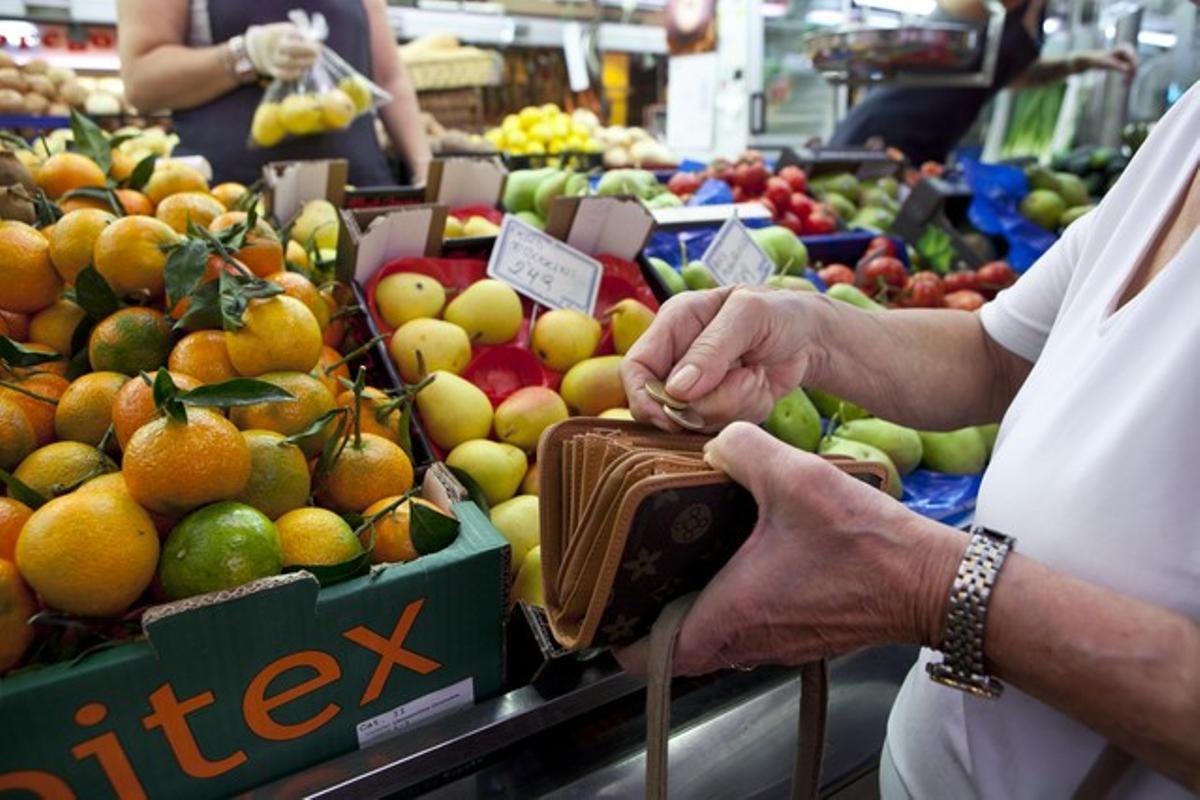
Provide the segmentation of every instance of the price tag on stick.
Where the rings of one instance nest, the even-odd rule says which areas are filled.
[[[487,275],[507,283],[520,293],[549,308],[572,308],[592,315],[597,301],[603,268],[600,262],[508,214],[504,219],[487,268]]]
[[[737,217],[730,217],[722,226],[704,253],[702,260],[720,284],[728,286],[737,284],[758,285],[765,283],[775,270],[775,265],[750,235],[749,231]]]

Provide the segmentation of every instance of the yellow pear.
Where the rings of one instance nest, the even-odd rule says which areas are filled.
[[[595,416],[607,409],[623,406],[626,402],[626,396],[619,372],[622,356],[612,355],[587,359],[573,366],[563,378],[560,391],[569,408],[576,413],[585,416]]]
[[[471,216],[462,227],[462,236],[467,237],[492,237],[498,235],[500,228],[499,226],[482,216]]]
[[[459,238],[464,236],[463,228],[463,224],[461,220],[454,216],[448,214],[444,228],[443,238],[447,239],[452,238]]]
[[[448,466],[464,470],[481,488],[490,507],[495,506],[514,496],[527,470],[528,464],[525,452],[511,445],[484,439],[473,439],[457,444],[445,459]]]
[[[448,451],[465,441],[486,437],[491,430],[493,414],[491,403],[480,389],[464,379],[450,372],[436,371],[432,382],[419,392],[416,399],[416,405],[425,431],[437,446]]]
[[[632,420],[633,418],[629,408],[610,408],[600,413],[598,416],[602,418],[617,419]]]
[[[366,111],[374,104],[371,90],[365,79],[361,76],[354,76],[348,75],[339,81],[338,88],[348,96],[354,104],[356,110],[359,114]]]
[[[634,298],[627,298],[617,303],[610,311],[614,348],[618,354],[625,354],[642,334],[649,328],[654,319],[655,315],[651,309]]]
[[[557,371],[566,371],[576,364],[592,356],[599,344],[602,332],[600,324],[591,316],[574,309],[557,309],[541,314],[535,323],[531,339],[531,346],[537,358],[546,366]]]
[[[494,429],[498,439],[528,451],[534,450],[543,431],[547,427],[568,417],[568,409],[562,398],[553,390],[546,387],[532,386],[519,389],[499,404],[494,415]]]
[[[525,494],[514,497],[491,508],[490,513],[491,522],[510,544],[511,550],[511,568],[514,573],[521,567],[528,551],[540,543],[539,510],[539,502],[537,496]]]
[[[403,378],[408,383],[416,383],[426,374],[443,369],[457,375],[465,368],[471,357],[470,343],[464,330],[459,326],[437,319],[420,318],[409,321],[395,331],[389,343],[389,351]]]
[[[314,199],[305,204],[301,212],[296,218],[290,230],[290,238],[298,242],[303,246],[307,246],[310,239],[314,241],[317,248],[334,250],[337,246],[338,232],[338,218],[337,209],[326,199]]]
[[[496,279],[483,279],[471,285],[447,305],[444,314],[444,320],[463,328],[472,343],[493,345],[508,342],[516,337],[522,322],[522,308],[520,298],[512,287]]]
[[[439,316],[445,303],[445,289],[435,278],[418,273],[402,272],[389,275],[379,282],[375,291],[375,301],[380,313],[389,326],[397,328],[414,319],[423,318],[435,318]]]
[[[542,565],[540,549],[540,545],[530,549],[521,565],[514,582],[512,596],[514,602],[523,602],[529,605],[544,607],[545,603],[542,573]]]
[[[539,495],[539,473],[540,475],[539,463],[536,462],[531,464],[521,485],[520,490],[521,494],[535,495]]]

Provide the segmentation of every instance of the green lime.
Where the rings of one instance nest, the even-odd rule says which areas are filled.
[[[280,538],[275,526],[263,513],[245,504],[226,501],[206,506],[187,515],[170,533],[163,549],[159,566],[159,579],[167,599],[174,600],[235,587],[256,579],[279,574],[282,568],[282,550]]]

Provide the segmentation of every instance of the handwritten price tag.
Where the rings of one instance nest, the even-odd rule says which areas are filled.
[[[757,244],[738,217],[730,217],[722,226],[703,255],[702,260],[720,284],[725,285],[745,284],[756,285],[765,283],[775,270],[773,262]]]
[[[603,269],[598,261],[508,214],[504,219],[487,268],[489,276],[506,282],[520,293],[545,306],[556,309],[571,308],[592,315],[597,300]]]

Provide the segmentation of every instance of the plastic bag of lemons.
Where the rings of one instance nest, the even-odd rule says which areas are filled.
[[[250,148],[271,148],[290,138],[316,135],[346,129],[359,117],[390,101],[391,95],[357,71],[330,48],[323,45],[319,56],[309,72],[296,80],[274,80],[268,85],[252,119],[247,143]],[[293,10],[288,16],[301,30],[304,35],[322,43],[329,31],[323,15],[317,13],[310,17],[302,11]]]

